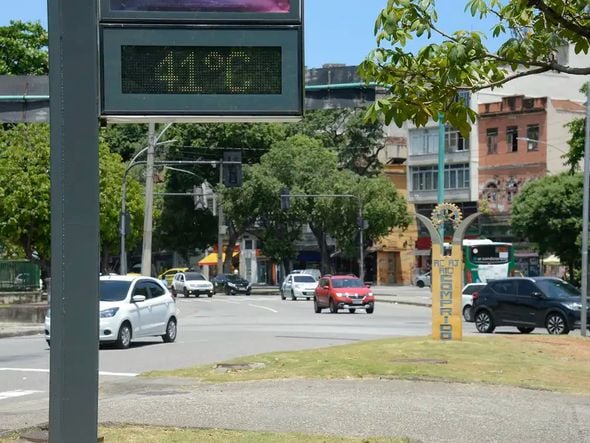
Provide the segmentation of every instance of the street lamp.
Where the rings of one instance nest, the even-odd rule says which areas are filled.
[[[137,161],[138,157],[150,149],[153,146],[147,146],[139,151],[129,162],[123,177],[122,188],[122,198],[120,220],[120,242],[121,246],[120,257],[120,264],[119,273],[123,275],[127,274],[127,259],[125,238],[127,234],[127,222],[128,216],[126,211],[127,176],[132,167],[142,164],[147,164],[147,161]],[[156,140],[154,147],[167,144],[173,143],[177,140],[172,140],[160,142],[157,142],[164,132],[171,125],[167,125],[165,129],[160,134]]]
[[[560,148],[554,145],[547,142],[526,137],[516,137],[516,140],[527,141],[525,142],[534,143],[540,143],[546,145],[555,149],[565,154],[567,154],[567,152]]]

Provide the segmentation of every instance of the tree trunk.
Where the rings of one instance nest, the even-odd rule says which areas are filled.
[[[100,268],[103,275],[108,275],[109,272],[108,265],[109,250],[107,247],[103,247],[102,251],[101,266]]]
[[[321,263],[320,268],[322,275],[332,273],[332,268],[330,260],[328,253],[328,249],[326,239],[326,234],[322,227],[317,227],[311,224],[310,223],[310,228],[315,237],[319,247],[321,256]]]
[[[231,228],[229,229],[228,242],[225,252],[225,258],[223,264],[223,273],[231,273],[231,264],[233,252],[235,244],[238,239],[242,234],[238,232]]]

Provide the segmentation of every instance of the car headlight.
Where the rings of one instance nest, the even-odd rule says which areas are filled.
[[[368,296],[372,296],[375,295],[371,292],[370,292],[366,295]]]
[[[336,296],[341,297],[348,296],[348,294],[340,292],[338,292],[337,291]]]
[[[230,282],[226,283],[228,284],[228,286],[232,287],[236,287],[236,285],[234,283]]]
[[[562,303],[562,305],[571,310],[572,310],[576,311],[581,310],[581,303],[575,302],[570,302],[568,303]]]
[[[120,309],[116,307],[115,308],[111,308],[104,310],[103,309],[100,313],[100,317],[103,318],[107,318],[114,317],[118,311]]]

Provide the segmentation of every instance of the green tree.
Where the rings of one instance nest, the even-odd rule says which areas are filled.
[[[586,118],[577,118],[565,125],[569,130],[571,138],[568,142],[569,148],[568,153],[564,155],[566,165],[569,166],[571,174],[572,173],[579,169],[580,164],[584,157],[585,149],[585,142]],[[581,92],[587,94],[588,83],[581,88]]]
[[[354,109],[325,109],[308,111],[302,121],[286,127],[289,135],[303,134],[321,141],[325,147],[335,150],[338,154],[338,160],[340,165],[360,175],[374,175],[382,169],[378,156],[385,146],[385,137],[382,123],[379,119],[369,122],[364,119],[366,109],[362,108]]]
[[[556,55],[559,48],[566,43],[572,45],[576,54],[588,53],[590,46],[590,13],[587,0],[467,0],[465,9],[475,18],[493,17],[497,20],[491,31],[495,38],[505,38],[505,42],[494,52],[485,45],[485,37],[481,32],[461,30],[450,33],[439,26],[435,0],[390,0],[377,18],[375,28],[378,46],[360,66],[360,73],[366,81],[374,81],[388,88],[389,96],[376,100],[367,113],[372,121],[383,115],[387,124],[393,121],[399,126],[409,120],[419,126],[425,125],[431,117],[436,120],[442,111],[446,121],[466,134],[470,131],[470,120],[475,122],[475,112],[467,107],[464,102],[456,99],[459,91],[466,89],[473,92],[492,87],[498,87],[515,78],[551,71],[579,75],[590,75],[590,66],[576,67],[561,64]],[[430,38],[436,36],[441,39],[441,43],[429,43],[415,54],[404,49],[408,41],[422,36]]]
[[[528,183],[517,196],[513,202],[511,224],[515,233],[524,237],[537,245],[540,254],[555,253],[568,266],[570,279],[573,279],[575,269],[579,268],[581,260],[580,254],[582,225],[583,187],[583,174],[574,174],[563,174],[545,177]]]
[[[298,135],[274,144],[272,149],[261,158],[261,163],[248,170],[242,189],[228,191],[224,198],[224,208],[233,220],[239,213],[243,232],[254,227],[254,222],[258,227],[258,236],[264,240],[264,251],[275,258],[284,260],[294,256],[293,242],[300,237],[302,225],[308,224],[316,239],[322,258],[322,272],[330,271],[328,236],[336,240],[339,248],[349,257],[358,257],[358,200],[362,201],[365,208],[365,218],[369,220],[368,239],[375,239],[388,233],[393,227],[406,225],[408,221],[405,202],[398,194],[394,186],[382,176],[374,178],[361,177],[348,170],[340,170],[336,153],[324,147],[321,141],[302,135]],[[279,195],[284,187],[289,188],[291,195],[301,195],[291,198],[291,208],[287,211],[282,211],[279,206]],[[325,195],[330,196],[335,194],[350,195],[354,197],[304,197],[308,195]]]
[[[23,21],[10,21],[10,25],[0,27],[0,75],[44,75],[48,73],[48,35],[46,31],[39,22],[31,23],[22,22]]]
[[[38,255],[42,269],[48,274],[50,267],[50,179],[49,175],[50,161],[49,126],[45,124],[35,124],[31,125],[19,124],[5,130],[0,130],[0,215],[0,241],[18,248],[18,253],[34,261]],[[105,145],[101,143],[100,152],[100,221],[101,249],[104,257],[111,251],[119,251],[119,213],[121,205],[121,185],[124,167],[117,154],[111,154]],[[143,200],[138,183],[132,180],[129,184],[128,209],[135,220],[142,220]],[[129,238],[131,244],[139,239],[142,226],[135,223],[131,226],[134,230]],[[102,264],[102,269],[106,271],[106,261]]]

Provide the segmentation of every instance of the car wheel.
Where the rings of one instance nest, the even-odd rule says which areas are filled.
[[[208,293],[208,297],[210,298],[213,297],[213,292],[209,292],[211,293]]]
[[[420,281],[417,281],[416,285],[418,288],[422,288],[426,285],[425,284],[422,280],[418,280]]]
[[[283,292],[283,291],[280,292],[281,300],[286,300],[286,298]]]
[[[555,312],[549,314],[546,319],[545,325],[547,330],[549,334],[556,335],[564,335],[569,333],[569,328],[565,319],[561,314]]]
[[[185,298],[188,298],[189,296],[188,291],[185,287],[183,290],[183,294]]]
[[[294,302],[295,301],[297,300],[297,296],[296,298],[294,291],[292,289],[291,294],[291,298]]]
[[[465,321],[470,322],[472,321],[471,310],[471,305],[466,305],[463,309],[463,316],[465,320]]]
[[[475,319],[475,325],[478,332],[483,333],[490,333],[494,331],[495,327],[494,322],[489,312],[485,310],[481,310],[476,314]]]
[[[115,343],[116,347],[120,349],[125,349],[129,348],[132,336],[131,326],[128,322],[124,322],[121,326],[118,333],[117,339]]]
[[[356,309],[354,308],[349,308],[349,312],[352,314],[354,314],[356,311]]]
[[[317,314],[321,313],[322,309],[319,305],[317,301],[318,300],[314,298],[314,312]]]
[[[338,307],[336,303],[335,303],[333,298],[330,298],[329,305],[330,312],[336,314],[338,313]]]
[[[162,337],[163,341],[166,343],[170,343],[174,342],[177,336],[177,324],[175,319],[171,317],[168,321],[166,328],[166,332]]]
[[[245,295],[248,296],[252,295],[251,294],[251,291],[249,290],[247,291],[246,291]]]
[[[373,305],[370,307],[366,308],[366,313],[368,314],[372,314],[374,311],[374,305]]]
[[[528,334],[534,331],[535,328],[533,327],[517,327],[518,331],[524,334]]]
[[[50,346],[50,340],[46,340],[47,345]]]

